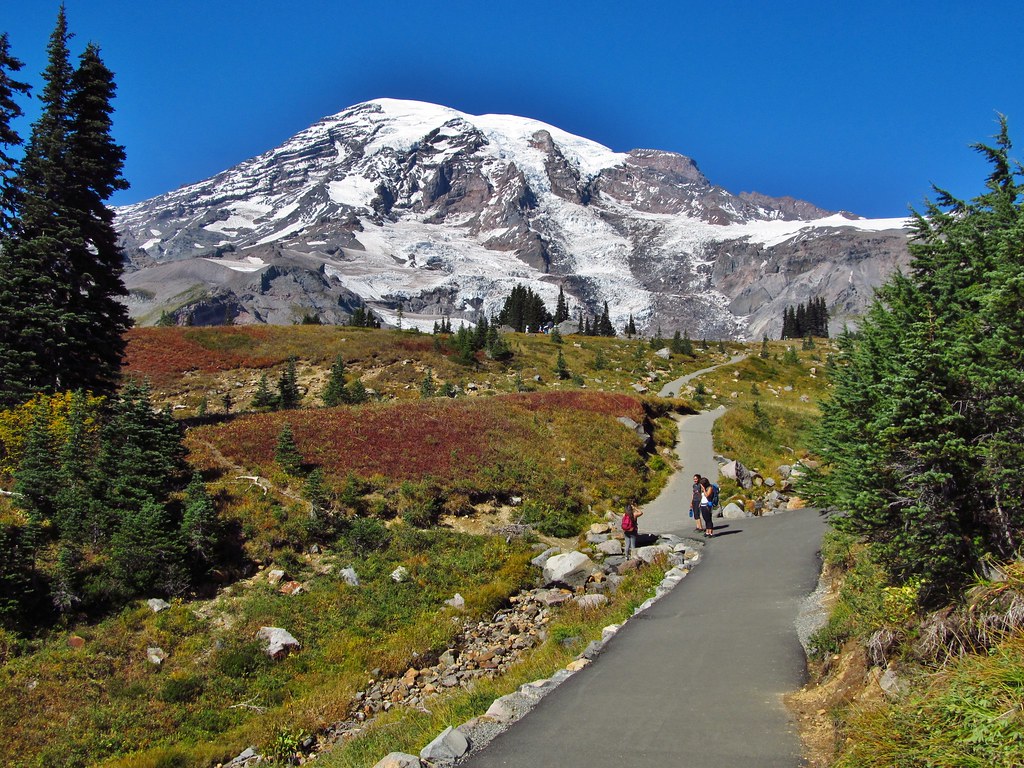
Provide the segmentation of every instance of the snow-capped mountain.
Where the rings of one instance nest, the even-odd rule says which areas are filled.
[[[309,313],[327,322],[343,322],[361,301],[392,322],[401,303],[405,324],[429,327],[443,314],[469,320],[496,311],[515,284],[528,285],[553,307],[561,285],[573,312],[598,313],[607,300],[613,323],[621,328],[631,313],[639,328],[687,331],[692,338],[757,337],[778,331],[784,308],[823,295],[837,324],[864,309],[873,289],[907,256],[904,220],[871,220],[824,211],[806,202],[746,193],[735,195],[711,184],[688,157],[649,149],[620,153],[538,121],[501,115],[473,116],[432,104],[384,99],[359,104],[315,124],[273,150],[201,182],[118,210],[118,223],[129,264],[125,277],[132,313],[140,323],[154,322],[164,311],[195,323],[242,322],[290,323]]]

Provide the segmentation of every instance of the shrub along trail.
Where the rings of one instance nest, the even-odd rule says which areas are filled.
[[[464,764],[475,768],[561,764],[586,767],[683,765],[689,768],[733,768],[740,765],[796,767],[802,764],[799,739],[782,701],[783,694],[799,688],[806,676],[805,659],[794,625],[802,600],[816,587],[819,570],[818,551],[825,524],[821,514],[805,508],[773,517],[729,521],[706,547],[703,562],[681,585],[623,627],[593,664],[552,692],[529,714]],[[688,509],[691,471],[683,470],[641,520],[641,531],[690,529]],[[704,473],[715,466],[710,454],[692,470]],[[709,432],[713,419],[704,414],[691,418]],[[680,442],[692,440],[691,425],[684,421]]]

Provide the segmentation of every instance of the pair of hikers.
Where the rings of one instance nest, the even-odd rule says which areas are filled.
[[[716,485],[712,483],[705,477],[696,474],[693,476],[692,497],[690,511],[690,516],[696,521],[696,531],[703,531],[705,537],[714,537],[714,527],[712,514],[713,508],[717,502],[718,489]]]

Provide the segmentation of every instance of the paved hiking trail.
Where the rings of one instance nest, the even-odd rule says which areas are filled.
[[[475,768],[560,765],[590,768],[647,766],[693,768],[799,767],[802,763],[799,738],[783,704],[782,695],[800,687],[805,677],[805,659],[794,624],[803,599],[815,589],[819,572],[818,549],[826,524],[817,510],[802,509],[764,518],[717,522],[716,537],[703,548],[702,560],[676,588],[629,622],[614,636],[594,662],[545,696],[534,710],[463,764]],[[680,419],[679,455],[683,465],[656,501],[645,506],[640,532],[672,532],[704,542],[687,514],[693,472],[717,478],[717,465],[712,458],[710,429],[722,409]]]

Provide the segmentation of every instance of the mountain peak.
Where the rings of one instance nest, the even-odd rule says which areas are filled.
[[[358,104],[321,120],[270,151],[204,181],[120,210],[118,219],[129,264],[132,314],[144,323],[168,311],[195,319],[194,304],[224,306],[211,312],[242,322],[290,322],[310,312],[329,322],[341,322],[363,301],[386,318],[402,303],[407,323],[429,324],[442,313],[471,320],[481,311],[491,315],[516,283],[527,284],[552,304],[563,286],[575,312],[596,313],[607,300],[615,323],[622,325],[630,314],[641,327],[687,330],[692,336],[727,337],[758,334],[782,314],[779,302],[800,303],[819,284],[751,288],[774,254],[793,251],[805,260],[806,242],[821,240],[823,255],[863,250],[863,232],[871,232],[891,261],[903,234],[890,241],[877,234],[878,226],[844,219],[841,233],[827,212],[805,202],[750,193],[736,196],[710,183],[690,157],[648,148],[622,153],[537,120],[507,115],[473,115],[430,103],[382,98]],[[220,280],[191,266],[198,260],[219,267]],[[841,304],[849,290],[829,288]]]

